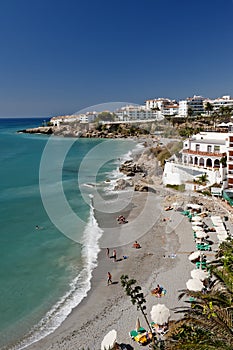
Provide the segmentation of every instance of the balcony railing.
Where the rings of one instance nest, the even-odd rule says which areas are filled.
[[[226,156],[226,152],[220,153],[222,152],[210,152],[196,151],[188,149],[189,150],[182,150],[182,153],[185,153],[195,155],[205,156],[214,157],[222,157]]]

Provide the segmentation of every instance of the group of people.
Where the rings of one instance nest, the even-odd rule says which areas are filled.
[[[162,296],[163,288],[164,287],[162,287],[158,284],[157,283],[157,287],[151,291],[152,294],[158,297],[161,297]]]
[[[114,248],[113,253],[111,257],[112,259],[113,257],[115,263],[117,260],[117,254],[115,249]],[[109,259],[110,258],[110,252],[109,248],[106,248],[106,255]]]

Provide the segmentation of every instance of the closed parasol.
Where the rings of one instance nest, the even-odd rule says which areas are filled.
[[[203,284],[199,279],[195,278],[191,278],[193,279],[189,279],[186,283],[187,289],[193,291],[201,291],[203,287]]]
[[[112,330],[106,334],[101,344],[101,350],[112,349],[114,346],[116,342],[117,333],[116,330],[112,329],[114,330]]]
[[[140,328],[141,327],[140,322],[138,317],[137,316],[136,325],[136,330],[138,331]]]
[[[191,255],[190,253],[189,260],[191,261],[198,260],[196,259],[200,258],[201,252],[200,251],[197,251],[193,252]]]
[[[167,323],[170,316],[170,312],[168,308],[163,304],[157,304],[152,307],[151,312],[150,311],[152,321],[159,325],[164,325],[162,324]]]

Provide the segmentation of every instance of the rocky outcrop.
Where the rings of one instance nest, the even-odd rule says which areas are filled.
[[[117,183],[114,189],[115,190],[117,191],[126,189],[126,188],[134,186],[133,185],[133,184],[131,180],[119,179],[117,182]]]
[[[37,134],[53,134],[53,128],[51,127],[38,127],[36,128],[32,128],[20,130],[19,129],[18,133],[22,133]]]
[[[154,143],[153,139],[147,142],[149,143],[144,144],[145,148],[143,152],[135,155],[133,160],[130,160],[123,163],[119,168],[120,171],[129,177],[129,180],[119,180],[116,185],[115,189],[123,189],[128,186],[134,187],[134,191],[147,192],[151,192],[155,193],[156,191],[154,187],[158,188],[158,173],[160,173],[160,168],[157,159],[154,154],[151,150],[151,146],[150,142]]]
[[[132,177],[133,175],[134,177],[136,173],[140,173],[145,175],[145,172],[143,168],[138,164],[133,162],[133,161],[130,160],[125,162],[120,166],[119,170],[126,175]]]

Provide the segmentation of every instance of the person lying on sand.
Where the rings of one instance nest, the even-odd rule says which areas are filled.
[[[138,249],[142,247],[140,245],[136,240],[133,245],[133,249],[134,248]]]
[[[164,210],[166,211],[173,210],[173,207],[169,206],[167,207],[165,207]]]
[[[117,219],[118,223],[120,224],[124,224],[128,222],[129,221],[126,221],[125,217],[122,215],[120,215]]]

